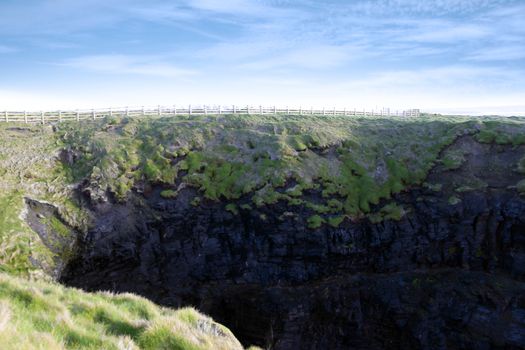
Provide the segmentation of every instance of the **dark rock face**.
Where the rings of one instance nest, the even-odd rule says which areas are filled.
[[[169,306],[194,305],[229,327],[243,343],[285,349],[525,349],[525,201],[512,187],[521,178],[513,169],[524,149],[478,144],[467,136],[452,146],[465,152],[466,161],[460,169],[449,172],[438,165],[429,176],[428,182],[443,184],[443,189],[437,192],[421,187],[399,195],[395,200],[410,211],[402,220],[374,224],[367,220],[343,223],[339,228],[324,227],[313,231],[306,227],[306,213],[281,203],[269,208],[230,214],[222,204],[204,202],[196,208],[189,203],[196,192],[188,188],[182,190],[176,199],[166,200],[160,197],[158,188],[131,196],[125,204],[101,203],[92,208],[98,222],[85,238],[83,250],[63,276],[64,283],[90,290],[132,291]],[[454,189],[475,177],[487,186],[463,192]],[[454,205],[449,202],[451,194],[462,200]],[[294,216],[281,215],[294,210]]]

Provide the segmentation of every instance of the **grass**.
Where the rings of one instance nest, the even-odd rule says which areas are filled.
[[[373,214],[381,220],[398,217],[381,211],[377,203],[390,200],[393,195],[423,183],[430,169],[441,162],[447,169],[457,169],[464,160],[464,155],[442,151],[460,135],[473,134],[479,142],[517,146],[525,143],[523,119],[451,117],[390,118],[368,117],[358,118],[338,116],[266,116],[248,115],[198,116],[194,115],[162,118],[121,118],[85,123],[80,128],[76,122],[59,124],[55,133],[49,127],[33,126],[22,132],[10,130],[6,125],[0,126],[0,209],[0,240],[3,269],[27,275],[53,268],[55,258],[20,218],[24,196],[47,201],[58,207],[63,223],[82,232],[89,226],[88,216],[73,199],[72,187],[84,180],[92,190],[93,200],[100,200],[107,190],[123,202],[137,183],[148,182],[164,186],[161,197],[175,199],[179,193],[170,189],[180,182],[197,188],[200,193],[190,202],[197,207],[203,200],[229,203],[227,210],[235,214],[244,207],[259,210],[283,202],[294,210],[305,211],[307,217],[320,216],[311,226],[341,224],[343,218],[358,220]],[[59,154],[64,148],[74,155],[74,163],[59,162]],[[53,230],[67,234],[59,222],[51,222]],[[457,190],[466,191],[478,188],[470,185]],[[516,170],[523,172],[525,165],[521,162]],[[40,261],[32,265],[26,261]]]
[[[177,196],[177,192],[173,190],[164,190],[162,191],[161,191],[160,195],[162,198],[169,199],[175,198]]]
[[[283,201],[293,206],[306,208],[312,215],[319,215],[325,221],[334,216],[343,216],[357,220],[371,213],[379,202],[411,187],[421,185],[430,169],[440,162],[449,170],[457,169],[464,161],[464,154],[446,153],[440,159],[440,153],[460,135],[473,134],[479,142],[518,145],[523,143],[524,120],[496,118],[442,117],[399,118],[324,116],[269,116],[247,115],[193,116],[139,119],[124,118],[115,120],[109,130],[104,121],[89,124],[80,129],[74,124],[60,124],[60,140],[69,148],[89,151],[81,164],[93,164],[91,174],[88,167],[84,176],[98,179],[95,183],[114,192],[117,198],[123,198],[138,180],[172,186],[176,182],[183,182],[198,189],[202,198],[214,201],[235,202],[248,197],[257,209]],[[312,194],[319,194],[322,198],[311,201]],[[284,188],[291,181],[296,182],[292,187]]]
[[[58,237],[70,236],[73,229],[84,233],[89,226],[89,216],[74,199],[74,187],[80,183],[86,184],[97,201],[110,191],[118,201],[125,201],[136,184],[148,183],[163,186],[162,197],[176,200],[178,183],[192,186],[200,191],[190,202],[195,206],[222,201],[226,210],[236,216],[242,211],[255,211],[261,220],[270,222],[268,215],[275,209],[281,207],[294,217],[300,212],[310,229],[338,228],[346,219],[356,221],[367,218],[374,222],[402,219],[407,210],[392,201],[393,196],[412,187],[423,185],[429,171],[438,163],[451,170],[462,166],[464,155],[444,151],[460,136],[471,133],[480,143],[518,147],[525,144],[525,120],[517,118],[422,117],[418,118],[397,118],[325,116],[269,116],[246,115],[198,116],[193,115],[164,118],[119,118],[79,124],[73,122],[60,124],[55,127],[35,126],[19,130],[0,124],[0,342],[2,349],[232,349],[242,348],[228,330],[192,309],[172,310],[160,308],[141,298],[131,295],[91,294],[45,282],[61,257],[48,248],[24,220],[24,196],[56,205],[60,219],[50,217],[45,225]],[[487,185],[473,182],[454,190],[459,193],[480,188]],[[60,162],[62,150],[67,150],[72,161]],[[515,185],[520,194],[525,195],[525,180]],[[462,200],[457,196],[451,196],[448,203],[455,206]],[[522,159],[515,170],[525,174],[525,163]],[[7,274],[29,277],[31,281],[11,277]],[[436,185],[430,188],[438,193],[442,188]]]
[[[317,215],[314,215],[307,219],[308,226],[309,228],[314,229],[320,228],[325,221],[321,216]]]
[[[477,141],[481,143],[504,145],[512,144],[514,146],[525,145],[525,135],[521,129],[523,122],[521,119],[515,118],[508,118],[503,122],[497,118],[493,118],[482,122],[482,128],[476,136]]]
[[[441,161],[443,166],[445,170],[454,170],[460,168],[463,163],[465,162],[465,158],[463,153],[459,152],[455,151],[457,152],[447,152],[447,154],[443,157]]]
[[[59,160],[59,155],[63,145],[58,136],[50,127],[40,126],[22,126],[17,129],[11,124],[1,124],[0,129],[0,270],[14,274],[28,277],[45,276],[55,269],[60,257],[47,247],[43,243],[39,236],[29,228],[22,215],[25,209],[24,202],[24,197],[34,198],[52,203],[57,206],[61,216],[68,225],[76,227],[87,227],[87,214],[71,198],[73,197],[72,188],[68,186],[69,175]],[[67,234],[60,222],[51,222],[52,229],[58,233]]]
[[[175,310],[159,307],[145,299],[131,294],[88,293],[50,283],[24,280],[0,273],[0,343],[5,350],[54,349],[168,349],[191,350],[218,349],[243,349],[240,344],[228,329],[190,308]]]
[[[35,232],[33,232],[20,216],[24,207],[22,193],[18,191],[0,194],[0,271],[6,272],[16,275],[30,276],[34,277],[39,276],[43,276],[53,270],[55,255],[43,243]],[[33,262],[35,261],[39,262],[37,267]]]

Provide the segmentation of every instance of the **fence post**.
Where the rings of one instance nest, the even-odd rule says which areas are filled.
[[[208,106],[204,105],[204,114],[207,115],[208,113],[207,107]]]
[[[193,106],[189,105],[188,109],[190,116],[192,113],[192,107]]]
[[[59,109],[58,116],[59,122],[62,122],[62,113]]]
[[[218,110],[219,115],[223,114],[222,113],[222,107],[223,106],[219,105]]]
[[[161,116],[161,107],[162,106],[158,105],[158,116]]]
[[[96,118],[96,113],[94,109],[92,109],[92,116],[93,122]]]
[[[336,113],[336,107],[334,107],[333,110],[333,114],[335,117]]]
[[[325,107],[323,107],[323,115],[325,115],[326,114]]]
[[[43,111],[41,111],[41,123],[44,124],[45,124],[45,112]]]
[[[277,110],[275,104],[273,110],[274,108],[274,115],[278,114],[277,113]]]
[[[111,107],[110,106],[109,113],[110,117],[114,116],[113,115],[113,112]]]
[[[78,110],[76,110],[76,120],[77,122],[80,121],[80,114]]]
[[[24,111],[24,121],[27,125],[28,121],[27,111]]]
[[[6,123],[9,122],[8,113],[9,112],[5,111],[5,121]]]
[[[343,115],[346,116],[347,115],[346,110],[346,106],[343,111]]]
[[[237,106],[233,105],[233,114],[236,114],[236,107]]]
[[[287,107],[287,112],[288,116],[290,114],[290,110],[288,105]]]
[[[300,106],[299,109],[299,114],[302,115],[302,106]]]
[[[263,112],[263,109],[261,104],[259,107],[259,112],[262,116]]]
[[[312,105],[311,108],[311,112],[310,110],[311,113],[309,114],[313,115],[314,114],[313,107]]]
[[[177,115],[177,109],[176,105],[173,105],[173,114],[176,115]]]

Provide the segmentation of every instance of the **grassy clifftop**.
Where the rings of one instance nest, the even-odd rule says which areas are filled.
[[[74,199],[75,188],[81,183],[88,188],[92,201],[105,201],[109,191],[117,200],[124,201],[131,191],[147,184],[162,187],[161,195],[167,199],[176,198],[180,190],[188,186],[199,189],[192,203],[218,202],[234,214],[242,210],[264,209],[280,202],[292,211],[306,213],[309,227],[314,229],[324,225],[338,226],[345,220],[371,220],[400,219],[405,211],[391,200],[392,196],[412,186],[423,185],[428,172],[433,166],[441,164],[452,169],[461,164],[462,155],[441,152],[461,135],[473,135],[479,142],[518,146],[525,143],[525,120],[518,118],[423,117],[417,118],[397,118],[326,116],[265,116],[249,115],[195,116],[162,117],[119,118],[82,123],[64,123],[53,126],[0,125],[0,266],[3,271],[21,275],[47,274],[56,267],[57,261],[67,259],[67,247],[53,248],[31,229],[24,216],[24,198],[36,199],[56,206],[58,220],[47,220],[48,231],[68,234],[61,223],[74,227],[80,232],[89,226],[89,215]],[[515,169],[525,174],[525,159]],[[523,192],[524,185],[520,183],[515,188]]]
[[[479,142],[520,145],[525,143],[525,120],[519,119],[453,117],[387,118],[372,117],[358,118],[338,116],[189,116],[176,118],[134,119],[110,119],[78,128],[73,124],[62,124],[59,132],[62,142],[80,156],[69,170],[72,181],[88,177],[93,184],[93,194],[109,188],[119,200],[124,200],[131,188],[140,182],[153,183],[164,187],[163,197],[175,198],[182,184],[198,188],[201,194],[194,199],[195,205],[203,200],[224,202],[230,211],[266,206],[282,201],[291,207],[306,208],[310,213],[310,227],[315,228],[326,223],[337,227],[344,219],[357,220],[367,217],[373,220],[399,217],[403,210],[391,203],[375,211],[371,208],[410,186],[421,185],[430,169],[439,162],[451,162],[451,159],[439,159],[441,151],[460,136],[468,134],[475,135]]]

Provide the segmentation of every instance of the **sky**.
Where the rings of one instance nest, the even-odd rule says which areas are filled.
[[[474,114],[525,114],[525,0],[188,0],[0,0],[0,109],[21,110],[62,109],[201,104],[321,107],[420,109],[431,112]]]

